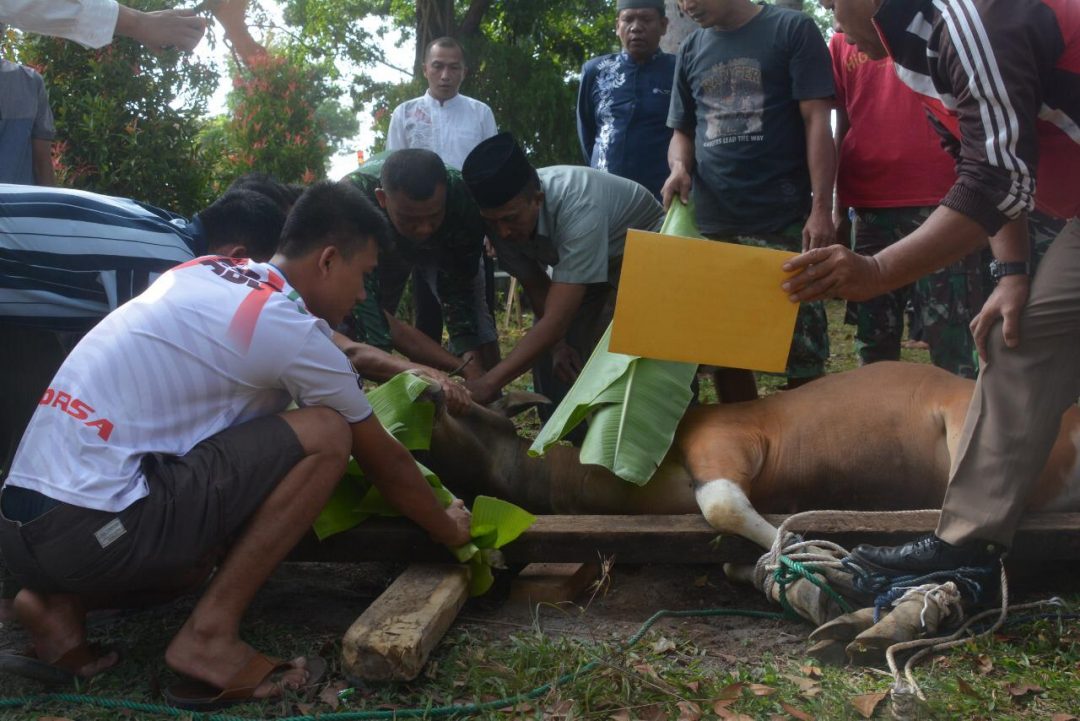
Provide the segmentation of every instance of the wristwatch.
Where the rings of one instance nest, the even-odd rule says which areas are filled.
[[[995,259],[989,265],[990,274],[995,281],[1010,275],[1026,275],[1030,274],[1030,263],[1025,261],[1021,262],[1001,262]]]

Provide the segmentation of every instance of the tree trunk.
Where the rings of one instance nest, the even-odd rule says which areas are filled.
[[[666,13],[670,23],[666,34],[661,40],[661,50],[672,53],[676,52],[681,41],[699,26],[679,9],[677,0],[665,0]]]
[[[425,50],[432,40],[454,34],[455,27],[454,18],[454,0],[416,0],[416,46],[414,62],[418,73],[423,66]]]

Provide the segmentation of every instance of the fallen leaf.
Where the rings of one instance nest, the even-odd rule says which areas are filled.
[[[987,655],[980,655],[976,657],[979,673],[982,675],[986,675],[993,671],[994,667],[992,659]]]
[[[745,714],[736,712],[731,710],[726,707],[722,707],[717,710],[718,715],[722,721],[756,721],[752,717]]]
[[[719,700],[735,700],[741,698],[743,689],[747,686],[742,682],[736,682],[729,685],[720,690],[716,697]]]
[[[1015,698],[1019,698],[1031,694],[1036,694],[1043,693],[1044,689],[1039,686],[1032,684],[1022,683],[1024,684],[1009,684],[1006,688],[1009,694]]]
[[[708,582],[708,575],[703,575],[695,578],[693,584],[695,587],[700,588],[707,586]]]
[[[620,709],[614,713],[609,717],[610,721],[631,721],[631,717],[630,713],[628,709]]]
[[[680,711],[678,721],[697,721],[701,718],[702,714],[701,708],[695,703],[688,701],[680,701],[676,704]]]
[[[550,709],[545,711],[543,717],[545,720],[564,719],[570,716],[575,702],[571,699],[564,699],[559,701]]]
[[[635,664],[633,667],[634,670],[643,675],[648,676],[659,681],[659,675],[651,665],[646,663],[642,663],[640,664]]]
[[[729,699],[723,699],[714,701],[713,706],[714,711],[719,715],[727,711],[727,707],[734,704],[738,699],[733,698]]]
[[[794,707],[786,703],[781,703],[781,707],[789,714],[799,721],[814,721],[814,717],[809,714]]]
[[[976,690],[972,686],[962,679],[958,679],[957,682],[958,690],[963,694],[973,698],[980,698],[980,696]]]
[[[687,689],[692,692],[697,693],[700,688],[700,682],[696,681],[691,681],[684,684]]]
[[[800,667],[800,672],[809,677],[814,679],[818,679],[822,678],[822,671],[819,667],[812,665],[804,665]]]
[[[652,644],[652,650],[656,653],[661,654],[670,652],[675,650],[676,646],[674,642],[665,637],[661,637]]]
[[[790,675],[783,676],[799,687],[801,695],[807,698],[812,698],[820,693],[821,689],[820,683],[808,678]]]
[[[666,711],[662,705],[654,703],[640,708],[637,712],[637,716],[643,721],[666,721],[667,717]]]
[[[331,683],[322,689],[317,698],[324,703],[330,706],[332,710],[336,711],[340,707],[341,701],[337,693],[346,687],[344,683]]]
[[[776,692],[776,688],[761,684],[749,684],[748,689],[752,695],[760,697],[768,696]]]
[[[850,699],[850,703],[860,715],[867,719],[872,718],[877,707],[886,696],[886,693],[871,693],[857,696]]]
[[[1051,716],[1050,721],[1080,721],[1079,717],[1069,714],[1059,713]]]
[[[300,715],[306,716],[310,716],[314,714],[315,706],[314,704],[301,703],[296,703],[296,708]]]

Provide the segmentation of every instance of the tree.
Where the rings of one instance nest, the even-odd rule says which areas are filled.
[[[27,34],[11,34],[14,58],[39,70],[46,79],[57,128],[54,161],[61,184],[103,193],[132,197],[182,213],[191,213],[208,203],[208,169],[199,156],[195,139],[203,124],[208,100],[217,82],[216,68],[174,51],[155,56],[135,42],[121,37],[100,50],[88,50],[66,40]],[[163,0],[132,0],[131,6],[144,10],[159,10],[174,4]]]

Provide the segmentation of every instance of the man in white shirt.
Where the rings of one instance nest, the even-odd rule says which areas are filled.
[[[467,156],[476,145],[498,132],[490,106],[458,92],[467,72],[463,48],[455,38],[443,37],[431,42],[426,49],[423,70],[429,89],[423,96],[404,102],[394,109],[388,130],[387,151],[411,148],[427,149],[435,152],[447,166],[460,170]],[[441,343],[443,322],[441,305],[420,274],[414,272],[412,285],[416,313],[415,326],[435,341]],[[487,298],[490,312],[494,315],[493,301],[494,266],[490,259],[483,255],[481,262],[484,271],[478,278],[477,294]]]
[[[175,9],[147,12],[136,10],[112,0],[0,0],[0,23],[6,23],[24,31],[68,39],[90,48],[99,48],[109,44],[116,35],[130,37],[156,53],[172,47],[189,52],[197,46],[206,30],[206,20],[198,16],[194,9]]]
[[[481,141],[496,134],[497,129],[492,111],[485,103],[458,93],[467,71],[462,45],[454,38],[444,37],[432,41],[426,50],[423,71],[428,83],[428,90],[423,96],[401,103],[392,113],[387,139],[387,150],[393,151],[406,148],[419,148],[433,151],[449,166],[460,170],[469,152]]]
[[[78,344],[48,387],[22,441],[0,498],[0,549],[23,588],[15,599],[16,612],[33,641],[33,655],[0,654],[0,668],[40,678],[87,678],[117,663],[116,653],[96,653],[86,644],[85,611],[126,604],[199,587],[216,563],[217,568],[192,613],[165,651],[166,665],[191,680],[168,688],[166,699],[184,708],[207,709],[252,698],[269,698],[318,680],[325,665],[318,659],[297,659],[283,664],[262,656],[239,638],[239,622],[252,597],[313,522],[337,484],[351,453],[386,499],[443,543],[457,546],[469,540],[469,513],[458,503],[443,511],[410,455],[377,421],[350,365],[332,339],[332,329],[364,295],[363,276],[374,268],[387,231],[383,216],[351,184],[322,182],[311,187],[297,202],[287,220],[277,254],[267,263],[212,256],[197,258],[166,272],[144,293],[114,311]],[[301,408],[285,411],[292,400]]]

